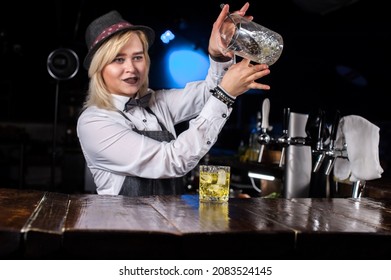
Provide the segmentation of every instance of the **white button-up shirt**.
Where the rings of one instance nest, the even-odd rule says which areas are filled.
[[[115,195],[119,193],[126,176],[136,176],[146,178],[166,178],[183,176],[197,166],[198,162],[209,150],[217,140],[219,134],[232,110],[219,100],[211,95],[210,90],[217,85],[232,62],[218,63],[210,59],[210,66],[206,80],[188,83],[184,89],[178,89],[160,90],[153,92],[149,106],[156,116],[149,114],[144,108],[136,107],[125,113],[129,120],[116,111],[109,111],[92,106],[83,111],[78,120],[77,127],[77,132],[86,163],[92,174],[96,185],[98,194],[108,194]],[[144,136],[134,131],[133,127],[139,130],[162,130],[155,117],[177,138],[170,142],[160,142]],[[130,99],[128,97],[112,94],[114,104],[118,110],[123,111],[125,103]],[[188,129],[177,136],[175,132],[175,124],[190,120]]]

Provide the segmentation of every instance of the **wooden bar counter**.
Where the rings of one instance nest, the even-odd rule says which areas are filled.
[[[355,199],[347,198],[323,199],[306,198],[294,199],[248,198],[231,198],[227,204],[217,204],[199,203],[197,195],[141,197],[137,198],[118,196],[103,196],[91,194],[68,194],[31,190],[0,188],[0,258],[5,259],[391,259],[391,201],[366,198]]]

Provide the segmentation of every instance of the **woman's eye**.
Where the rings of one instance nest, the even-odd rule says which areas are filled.
[[[124,58],[118,57],[114,59],[113,62],[116,62],[121,63],[125,61]]]

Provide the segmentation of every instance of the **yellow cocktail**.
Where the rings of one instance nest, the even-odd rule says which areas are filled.
[[[200,165],[199,186],[199,198],[201,202],[227,202],[229,197],[230,189],[230,167],[228,166]]]

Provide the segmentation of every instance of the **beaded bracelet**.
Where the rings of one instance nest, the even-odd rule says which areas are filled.
[[[213,89],[209,91],[212,92],[212,95],[221,101],[225,104],[226,104],[228,108],[231,108],[236,100],[229,96],[228,95],[223,89],[218,86]]]

